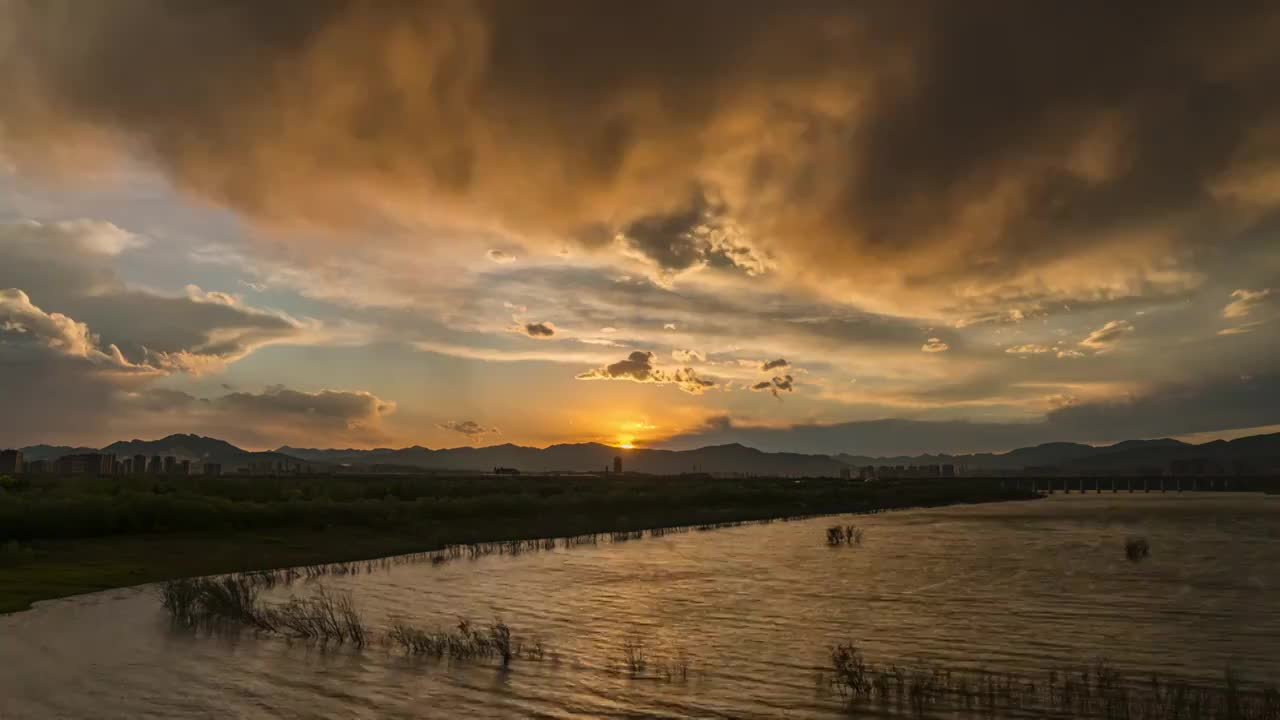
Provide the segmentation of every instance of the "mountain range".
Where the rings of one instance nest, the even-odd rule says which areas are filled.
[[[524,472],[589,472],[611,467],[615,457],[621,457],[626,471],[666,475],[692,472],[808,476],[839,476],[844,468],[952,464],[967,471],[1000,473],[1026,471],[1068,474],[1134,472],[1142,469],[1156,473],[1179,461],[1206,461],[1229,471],[1273,472],[1280,468],[1280,433],[1194,444],[1168,439],[1124,441],[1110,446],[1095,446],[1073,443],[1050,443],[999,453],[883,457],[765,452],[736,443],[679,451],[656,449],[621,449],[597,443],[561,444],[538,448],[507,444],[483,447],[432,449],[418,446],[396,449],[318,449],[283,446],[272,452],[247,451],[220,439],[180,433],[152,441],[136,440],[117,442],[100,449],[40,445],[21,448],[27,460],[52,459],[66,454],[102,451],[122,457],[136,455],[171,455],[201,463],[221,463],[227,471],[254,463],[300,462],[319,468],[381,471],[420,470],[486,472],[498,467],[519,469]]]
[[[299,460],[274,451],[260,452],[244,450],[223,440],[191,434],[173,434],[157,440],[139,440],[117,441],[102,448],[38,445],[21,448],[26,461],[47,459],[52,460],[66,455],[100,452],[114,454],[119,458],[141,455],[148,456],[172,456],[198,463],[218,463],[228,470],[266,462],[276,463],[282,461],[295,462]]]

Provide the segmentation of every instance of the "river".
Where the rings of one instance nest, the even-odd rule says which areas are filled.
[[[1280,678],[1280,497],[1248,494],[1118,494],[1055,495],[1041,500],[771,523],[444,563],[405,563],[369,573],[320,579],[327,589],[349,591],[371,624],[383,630],[396,618],[426,627],[450,627],[462,616],[484,624],[501,617],[524,640],[541,639],[547,650],[542,660],[517,660],[507,672],[490,663],[451,663],[408,657],[388,647],[334,648],[246,632],[205,634],[170,626],[153,587],[124,589],[41,603],[24,613],[0,617],[0,718],[340,717],[345,718],[840,717],[844,705],[821,678],[832,642],[853,639],[871,661],[1026,672],[1079,666],[1101,655],[1122,671],[1167,673],[1193,678],[1218,678],[1229,664],[1254,680]],[[827,547],[824,528],[837,522],[856,524],[866,532],[860,546]],[[642,642],[649,668],[636,678],[622,666],[624,643]],[[1141,563],[1125,559],[1124,540],[1133,534],[1147,537],[1153,554]],[[269,590],[271,600],[312,593],[314,581]]]

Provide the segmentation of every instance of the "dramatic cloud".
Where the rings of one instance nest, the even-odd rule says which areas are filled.
[[[524,0],[409,3],[313,2],[0,0],[0,289],[7,288],[0,389],[41,427],[106,433],[109,418],[167,417],[177,423],[377,441],[378,423],[274,411],[270,426],[237,419],[251,410],[208,395],[221,379],[249,391],[280,380],[311,390],[370,376],[379,395],[415,399],[389,420],[403,440],[488,407],[513,442],[575,440],[634,411],[666,429],[764,404],[773,423],[906,417],[950,422],[965,414],[1072,434],[1085,429],[1046,421],[1047,413],[1107,402],[1109,417],[1155,388],[1199,388],[1224,367],[1260,378],[1276,374],[1273,332],[1280,202],[1279,8],[1253,2],[1145,5],[921,2],[558,3],[554,12]],[[580,377],[673,385],[701,398],[572,380]],[[793,379],[805,384],[786,404],[707,388],[791,392]],[[804,372],[760,360],[803,357]]]
[[[664,273],[674,273],[696,268],[709,267],[740,270],[750,276],[762,274],[769,269],[770,263],[758,254],[746,240],[743,230],[721,215],[723,208],[712,207],[700,194],[687,206],[671,213],[641,217],[624,228],[619,236],[625,248],[652,262]]]
[[[1261,290],[1236,289],[1231,293],[1232,301],[1223,308],[1222,317],[1229,319],[1242,319],[1247,317],[1256,309],[1264,304],[1272,294],[1272,289],[1266,288]]]
[[[1134,331],[1134,326],[1127,320],[1111,320],[1101,327],[1093,331],[1084,339],[1080,341],[1079,345],[1099,353],[1111,350],[1120,339]]]
[[[1058,437],[1092,440],[1118,440],[1137,437],[1151,437],[1264,426],[1280,423],[1280,375],[1220,377],[1193,383],[1163,384],[1135,394],[1111,400],[1068,405],[1050,412],[1047,419],[1052,434]]]
[[[491,428],[483,426],[471,420],[461,421],[450,420],[437,425],[439,428],[452,431],[464,435],[472,442],[477,442],[488,434],[496,434],[500,431],[496,428]]]
[[[33,304],[25,292],[14,288],[0,289],[0,346],[9,349],[20,343],[34,344],[62,356],[80,358],[98,366],[122,369],[140,369],[125,360],[119,350],[113,344],[104,350],[99,348],[97,338],[91,335],[88,326],[59,313],[48,313]]]
[[[668,275],[701,267],[788,277],[883,308],[918,308],[962,318],[1050,301],[1114,299],[1184,291],[1202,281],[1184,251],[1240,235],[1280,205],[1280,144],[1273,142],[1280,104],[1272,88],[1280,54],[1273,40],[1280,9],[1251,3],[1162,5],[1138,12],[1111,4],[749,2],[733,8],[663,1],[626,7],[573,1],[551,14],[535,3],[224,2],[215,7],[141,0],[86,6],[72,0],[10,0],[0,11],[0,81],[7,90],[0,112],[0,151],[19,172],[71,172],[122,156],[156,165],[181,187],[270,222],[314,226],[374,226],[386,219],[448,226],[441,242],[473,241],[491,249],[495,234],[558,251],[567,237],[588,248],[619,247]]]
[[[705,390],[716,385],[718,381],[700,377],[693,368],[683,368],[670,372],[657,368],[654,364],[655,354],[649,351],[634,351],[626,359],[610,364],[602,368],[593,369],[575,376],[580,380],[626,380],[639,383],[674,384],[683,391],[692,394],[700,394]]]
[[[396,404],[364,391],[324,390],[310,392],[272,385],[259,393],[235,392],[211,398],[201,398],[183,391],[155,387],[120,393],[114,400],[112,422],[131,429],[150,430],[158,434],[172,432],[174,428],[194,430],[258,447],[273,447],[283,442],[312,445],[316,443],[376,443],[387,439],[382,420],[395,411]]]
[[[139,364],[128,361],[114,345],[103,346],[89,326],[63,314],[44,312],[20,289],[0,289],[0,396],[22,412],[0,414],[0,435],[15,439],[46,440],[72,433],[100,433],[113,427],[134,434],[148,427],[160,433],[193,428],[254,443],[269,444],[285,439],[358,439],[367,441],[382,438],[381,418],[395,410],[395,404],[366,392],[336,391],[303,392],[276,386],[259,393],[234,392],[212,399],[200,399],[184,391],[152,386],[176,368],[162,364]]]
[[[381,399],[368,392],[355,392],[328,390],[309,392],[293,390],[280,386],[274,386],[259,394],[236,392],[224,396],[217,401],[220,406],[250,415],[283,418],[305,417],[309,419],[333,423],[336,428],[351,429],[375,423],[395,410],[395,403]]]
[[[196,373],[215,370],[273,342],[304,342],[313,329],[286,315],[246,306],[233,295],[188,285],[182,295],[167,295],[130,286],[115,273],[114,265],[123,253],[142,247],[145,241],[109,223],[83,220],[51,223],[24,222],[0,224],[0,287],[18,287],[48,311],[66,314],[93,328],[106,346],[113,346],[131,362]]]
[[[529,336],[535,338],[548,338],[556,335],[556,330],[553,324],[549,322],[531,322],[525,323],[521,326],[522,331]]]
[[[1052,441],[1103,442],[1192,434],[1200,431],[1264,427],[1280,423],[1280,376],[1251,378],[1226,378],[1193,385],[1163,385],[1117,399],[1071,403],[1050,412],[1044,420],[1035,422],[922,421],[898,419],[861,421],[842,423],[768,426],[736,421],[728,416],[715,416],[693,431],[663,440],[661,447],[684,449],[738,441],[764,450],[875,456],[893,456],[938,453],[998,452]]]
[[[776,369],[789,367],[789,362],[783,358],[779,358],[774,360],[764,362],[761,366],[761,371],[766,372]]]

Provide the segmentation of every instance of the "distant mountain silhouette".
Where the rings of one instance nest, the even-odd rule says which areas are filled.
[[[507,444],[484,447],[464,447],[434,450],[418,446],[403,449],[345,450],[306,449],[283,446],[276,451],[306,460],[354,466],[388,465],[445,470],[488,471],[496,467],[509,467],[528,472],[564,471],[569,472],[602,471],[611,465],[615,457],[623,457],[624,471],[658,474],[674,474],[692,472],[829,476],[838,476],[844,465],[830,456],[787,453],[769,453],[737,444],[714,446],[685,451],[646,449],[621,449],[597,443],[551,445],[544,449]]]
[[[86,447],[56,446],[44,444],[40,444],[21,448],[25,461],[44,460],[53,460],[66,455],[98,452],[98,449]]]
[[[641,448],[625,450],[597,443],[561,444],[540,448],[505,444],[492,446],[433,449],[419,446],[365,450],[280,447],[276,451],[256,452],[245,450],[219,439],[179,433],[157,440],[118,441],[101,450],[119,455],[172,455],[197,462],[219,462],[227,471],[254,463],[303,462],[320,468],[345,467],[354,470],[388,469],[487,472],[496,467],[515,468],[525,472],[592,472],[611,467],[614,457],[623,457],[623,471],[668,475],[692,472],[838,477],[845,467],[952,464],[971,473],[1033,471],[1048,473],[1112,473],[1166,470],[1171,463],[1183,461],[1204,462],[1228,472],[1275,472],[1280,470],[1280,433],[1193,445],[1172,439],[1134,440],[1098,447],[1075,443],[1050,443],[999,453],[884,457],[771,453],[734,443],[680,451]],[[49,459],[94,449],[39,445],[22,449],[28,459]]]
[[[1232,441],[1219,440],[1197,445],[1168,438],[1148,440],[1129,440],[1106,446],[1092,446],[1074,443],[1049,443],[998,454],[987,453],[952,455],[929,455],[909,457],[875,458],[862,456],[836,455],[836,459],[851,465],[909,465],[949,463],[975,470],[987,470],[1001,472],[1033,469],[1071,473],[1108,473],[1166,469],[1172,462],[1201,460],[1217,464],[1225,471],[1253,472],[1274,471],[1280,468],[1280,433],[1243,437]]]
[[[223,440],[191,434],[173,434],[157,440],[143,440],[117,441],[97,451],[89,450],[88,452],[102,452],[115,454],[119,458],[137,455],[152,456],[174,456],[181,460],[186,459],[196,463],[218,463],[228,470],[255,463],[288,461],[294,463],[301,461],[278,452],[257,452],[244,450]]]

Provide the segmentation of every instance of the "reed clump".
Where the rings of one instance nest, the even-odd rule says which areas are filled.
[[[1138,562],[1150,556],[1150,547],[1149,543],[1145,537],[1134,536],[1126,539],[1125,544],[1125,552],[1127,559],[1133,562]]]
[[[369,632],[349,593],[332,593],[320,586],[310,598],[292,597],[284,604],[272,605],[259,601],[258,593],[263,581],[251,573],[217,578],[192,578],[167,581],[160,586],[162,605],[175,623],[188,627],[216,628],[229,626],[242,627],[297,638],[362,646],[368,642]]]
[[[844,545],[861,545],[865,531],[854,525],[836,525],[827,528],[826,533],[826,541],[828,545],[833,547]]]

